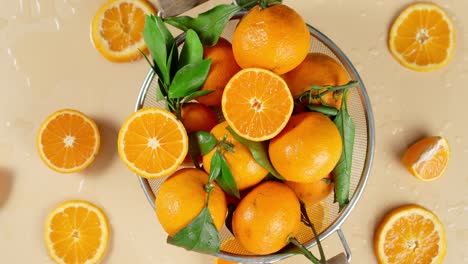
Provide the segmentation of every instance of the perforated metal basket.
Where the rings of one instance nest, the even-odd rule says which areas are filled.
[[[350,61],[340,49],[326,36],[312,26],[308,25],[311,36],[311,45],[310,52],[323,53],[333,58],[341,64],[348,74],[349,79],[359,81],[360,85],[352,89],[348,104],[349,111],[355,123],[356,131],[352,165],[350,202],[342,211],[338,213],[338,205],[333,202],[333,194],[320,203],[325,208],[323,221],[319,226],[319,238],[321,242],[336,231],[344,247],[344,252],[334,258],[335,263],[345,263],[351,261],[351,252],[340,228],[355,206],[361,195],[368,179],[373,158],[375,139],[374,122],[370,102],[364,84],[356,70]],[[236,241],[228,229],[224,226],[220,233],[222,244],[222,250],[216,256],[228,260],[246,263],[271,263],[291,256],[291,254],[253,255],[244,250]],[[135,111],[145,107],[164,107],[164,102],[156,100],[157,77],[151,69],[144,81],[135,106]],[[139,176],[140,184],[151,206],[155,209],[155,198],[159,188],[165,178],[148,180]],[[316,242],[309,228],[303,228],[297,238],[308,248],[315,246]],[[223,33],[223,37],[230,40],[238,20],[244,16],[245,12],[241,11],[230,21]],[[186,35],[182,34],[176,38],[178,44],[183,42]],[[322,212],[311,212],[311,219],[318,219],[313,214]]]

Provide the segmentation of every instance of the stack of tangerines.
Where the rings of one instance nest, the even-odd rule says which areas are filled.
[[[118,143],[121,158],[131,170],[148,179],[167,177],[159,189],[155,203],[157,216],[162,226],[174,240],[179,240],[207,207],[214,226],[219,232],[226,220],[228,202],[236,206],[231,222],[233,234],[241,245],[248,251],[255,254],[270,254],[280,250],[297,234],[301,221],[300,199],[309,207],[325,198],[333,191],[332,171],[341,157],[343,144],[340,133],[333,121],[325,114],[294,109],[296,97],[310,90],[311,85],[321,86],[326,85],[334,86],[348,83],[348,77],[338,62],[324,54],[310,53],[310,34],[301,16],[288,6],[280,4],[263,8],[256,6],[239,22],[233,36],[232,44],[221,37],[213,47],[205,45],[203,49],[203,59],[211,59],[211,67],[199,91],[209,90],[214,91],[182,105],[181,114],[158,108],[145,108],[131,115],[125,122],[120,131]],[[189,142],[194,134],[205,139],[200,141],[201,157],[194,157],[195,168],[186,168],[178,170],[193,147]],[[323,96],[322,101],[317,100],[312,103],[318,105],[325,101],[328,106],[340,109],[342,94],[330,92]],[[220,108],[225,121],[218,120],[216,113]],[[267,146],[262,153],[254,149],[259,146]],[[205,151],[207,142],[215,142]]]

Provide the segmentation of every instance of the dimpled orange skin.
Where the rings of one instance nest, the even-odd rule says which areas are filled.
[[[215,112],[210,108],[202,104],[196,103],[188,103],[183,105],[181,113],[181,120],[183,124],[186,129],[187,133],[190,133],[196,131],[204,131],[209,132],[218,122]]]
[[[322,114],[314,112],[305,112],[292,116],[287,125],[279,135],[270,141],[269,150],[269,156],[273,166],[287,181],[302,182],[315,182],[327,176],[333,169],[336,165],[341,155],[342,149],[342,142],[340,134],[335,124],[326,116]]]
[[[332,58],[324,54],[316,53],[309,53],[303,62],[297,67],[291,71],[283,75],[283,77],[287,84],[293,96],[297,96],[306,91],[310,90],[310,85],[315,85],[319,86],[330,85],[334,86],[348,84],[349,79],[345,71],[339,63]],[[328,104],[338,109],[340,108],[341,104],[342,94],[336,98],[333,92],[323,95],[322,99]],[[321,104],[319,100],[313,100],[313,104],[319,105]]]
[[[322,179],[309,183],[301,183],[288,181],[284,182],[295,192],[299,199],[299,200],[303,201],[306,205],[311,205],[316,203],[326,198],[333,191],[334,185],[333,183],[328,183]],[[331,173],[324,178],[332,180]]]
[[[241,69],[234,59],[231,43],[224,38],[220,38],[217,43],[217,44],[211,47],[205,46],[203,56],[204,59],[211,59],[212,61],[207,78],[200,90],[213,90],[214,92],[204,96],[197,98],[197,101],[208,106],[217,106],[221,105],[221,100],[224,88],[233,75],[241,70]]]
[[[157,216],[164,230],[172,237],[179,231],[186,226],[201,212],[205,205],[206,193],[204,187],[208,180],[208,175],[202,170],[191,168],[186,168],[178,171],[163,182],[157,194],[155,203]],[[227,204],[225,194],[216,183],[212,192],[208,207],[215,225],[218,230],[222,229],[227,213]]]
[[[276,252],[288,244],[288,238],[296,234],[300,226],[301,216],[299,200],[293,191],[286,185],[282,183],[269,181],[261,184],[256,187],[241,200],[233,215],[233,230],[235,236],[245,249],[255,254],[264,255]]]
[[[270,70],[278,74],[283,74],[293,69],[303,61],[309,51],[310,45],[310,34],[304,21],[300,15],[292,9],[284,5],[278,4],[261,10],[259,6],[253,7],[246,16],[242,18],[234,32],[232,44],[235,59],[241,68],[262,68]]]
[[[225,128],[229,126],[226,121],[225,121],[215,126],[211,131],[211,134],[218,140],[222,140],[225,134],[227,137],[227,142],[233,144],[234,153],[227,151],[222,151],[239,190],[242,190],[253,186],[260,182],[268,173],[268,171],[258,164],[253,157],[248,149],[238,141],[234,139],[230,132]],[[209,172],[211,168],[211,160],[215,150],[213,150],[203,156],[203,166],[206,172]]]

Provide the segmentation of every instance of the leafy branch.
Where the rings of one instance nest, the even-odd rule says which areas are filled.
[[[198,34],[203,44],[208,46],[212,46],[216,44],[223,31],[227,24],[237,13],[243,9],[249,9],[258,4],[265,7],[271,5],[281,3],[281,0],[239,0],[238,5],[230,4],[224,4],[218,5],[207,11],[200,14],[195,18],[187,16],[171,17],[165,18],[164,21],[169,24],[184,31],[193,30]]]
[[[310,89],[295,97],[296,101],[300,103],[312,104],[314,100],[320,100],[321,104],[324,106],[328,106],[324,100],[323,101],[323,96],[332,92],[339,92],[334,94],[337,96],[340,95],[342,92],[348,89],[356,87],[359,83],[356,81],[351,81],[347,83],[348,84],[335,86],[331,85],[320,86],[314,85],[311,86]]]
[[[213,91],[198,91],[206,80],[211,64],[211,59],[203,59],[203,46],[196,32],[192,30],[187,31],[186,37],[179,57],[177,46],[174,38],[160,17],[152,15],[147,15],[143,35],[146,44],[152,56],[152,61],[143,53],[143,55],[158,77],[158,81],[157,100],[166,100],[166,107],[180,119],[183,104],[198,97],[205,95]]]

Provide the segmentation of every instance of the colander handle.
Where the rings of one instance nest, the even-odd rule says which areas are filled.
[[[340,239],[343,246],[345,252],[343,253],[341,253],[332,258],[327,261],[327,264],[349,264],[351,261],[352,254],[348,244],[342,231],[339,227],[336,231]]]

